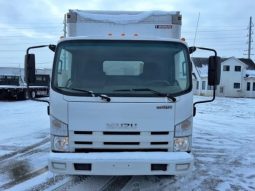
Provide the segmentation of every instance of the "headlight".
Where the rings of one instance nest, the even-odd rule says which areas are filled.
[[[68,136],[68,125],[55,118],[51,116],[50,120],[51,132],[52,135],[63,136]]]
[[[52,150],[57,151],[62,151],[66,152],[69,151],[69,142],[68,144],[69,140],[68,137],[62,137],[56,136],[52,136]]]
[[[175,126],[175,137],[181,137],[188,136],[192,134],[192,121],[193,117],[191,117],[187,119],[180,123]]]
[[[174,138],[174,151],[183,151],[181,152],[188,151],[189,149],[189,144],[190,146],[189,141],[189,137],[182,137],[180,138]]]

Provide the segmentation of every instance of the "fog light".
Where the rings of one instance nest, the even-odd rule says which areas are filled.
[[[64,163],[52,162],[52,166],[54,169],[65,170],[66,168],[66,163]]]
[[[75,163],[74,166],[75,170],[84,170],[91,171],[91,166],[93,166],[89,163]]]
[[[188,170],[190,166],[190,164],[188,163],[184,164],[176,164],[176,169],[177,171]]]
[[[151,164],[151,171],[167,171],[167,164]]]

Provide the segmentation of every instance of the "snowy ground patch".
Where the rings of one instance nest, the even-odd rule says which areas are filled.
[[[47,104],[41,102],[29,101],[1,101],[0,104],[0,136],[0,157],[9,153],[14,152],[37,143],[49,137],[49,118],[47,114]]]
[[[142,190],[151,191],[156,190],[173,191],[177,190],[184,191],[202,191],[206,190],[227,191],[255,191],[255,103],[255,99],[235,98],[222,98],[218,97],[214,102],[210,103],[197,105],[197,114],[194,119],[193,138],[193,154],[195,158],[195,164],[192,173],[184,176],[169,177],[155,176],[134,176],[130,182],[126,186],[123,190]],[[207,98],[203,97],[195,97],[196,101]]]

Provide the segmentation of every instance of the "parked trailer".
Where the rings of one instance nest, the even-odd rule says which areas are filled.
[[[28,88],[22,77],[17,75],[0,75],[0,98],[13,98],[21,100],[32,98],[44,96],[49,96],[49,89],[50,75],[36,74],[34,83],[31,83]]]

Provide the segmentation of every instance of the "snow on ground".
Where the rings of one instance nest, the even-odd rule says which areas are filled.
[[[0,136],[0,157],[2,156],[18,150],[27,146],[30,146],[39,142],[48,137],[49,137],[49,118],[47,114],[47,105],[46,103],[31,101],[1,101],[0,104]]]
[[[200,178],[192,178],[193,184],[200,186],[205,189],[228,190],[255,190],[255,108],[255,99],[235,98],[217,98],[216,101],[209,104],[200,104],[197,109],[198,113],[194,121],[194,128],[193,151],[195,158],[195,165],[196,169],[193,172],[194,176]]]
[[[235,98],[216,98],[215,102],[197,105],[197,115],[194,119],[193,140],[193,153],[195,157],[195,163],[193,171],[189,174],[184,176],[169,177],[155,176],[134,176],[129,180],[122,190],[144,190],[148,191],[153,190],[192,190],[196,191],[213,190],[246,190],[251,191],[255,189],[255,99]],[[50,190],[58,188],[65,190],[83,190],[90,185],[104,184],[102,183],[108,179],[106,177],[88,176],[81,179],[61,176],[57,176],[55,182],[52,174],[48,172],[45,166],[47,163],[47,153],[49,130],[49,119],[46,112],[46,108],[47,104],[29,101],[20,101],[16,102],[1,102],[0,107],[1,111],[0,116],[0,159],[5,159],[4,156],[12,156],[11,161],[8,157],[8,161],[2,160],[0,164],[0,169],[1,173],[0,180],[1,185],[8,180],[9,168],[13,170],[8,164],[15,164],[15,161],[27,161],[30,165],[30,169],[34,169],[31,178],[23,180],[19,178],[19,184],[13,186],[9,184],[5,184],[6,188],[13,190]],[[40,145],[34,150],[14,156],[9,154],[32,145],[36,145]],[[205,97],[196,97],[196,101]],[[67,182],[68,187],[62,186]],[[38,166],[35,161],[40,161]],[[23,164],[17,166],[26,167]]]
[[[1,120],[0,121],[0,128],[1,132],[0,136],[0,140],[7,139],[15,137],[21,137],[35,133],[48,132],[49,128],[49,118],[47,114],[47,104],[42,102],[28,101],[1,101],[0,106],[0,111],[1,109],[0,116]]]
[[[231,191],[246,191],[244,190],[255,191],[255,103],[255,99],[233,98],[216,98],[215,102],[197,105],[197,114],[193,121],[194,121],[193,137],[193,152],[195,159],[195,164],[192,173],[185,176],[167,177],[134,176],[132,179],[123,190],[144,190],[148,191],[159,190],[167,191],[171,190],[200,191],[208,190]],[[196,97],[195,100],[206,99],[203,97]]]

